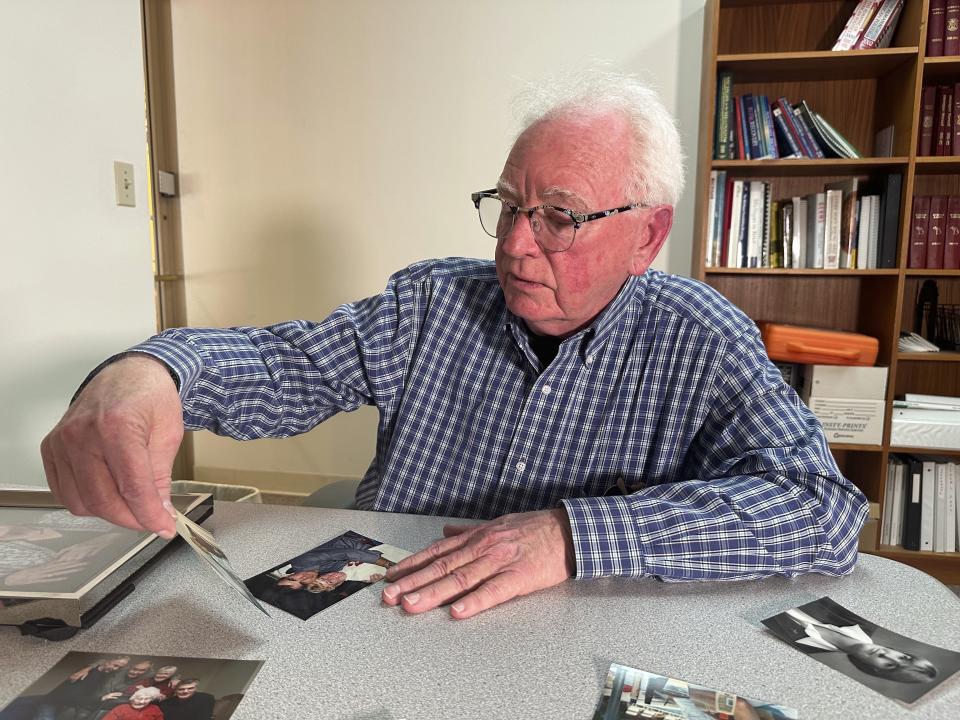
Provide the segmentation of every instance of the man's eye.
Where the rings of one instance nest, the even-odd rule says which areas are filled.
[[[554,208],[546,207],[548,208],[544,208],[544,217],[547,222],[556,227],[560,227],[566,225],[571,225],[575,223],[572,217],[566,213]]]

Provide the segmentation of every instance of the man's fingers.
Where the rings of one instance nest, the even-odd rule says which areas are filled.
[[[428,564],[401,577],[390,585],[384,588],[383,595],[383,601],[389,605],[398,605],[406,595],[438,581],[449,575],[453,575],[457,581],[465,579],[461,571],[462,567],[476,560],[476,551],[471,548],[461,548],[437,558]],[[460,587],[457,594],[461,594],[470,589],[472,585]],[[449,595],[433,605],[434,606],[453,596]]]
[[[403,577],[427,566],[445,555],[462,547],[467,542],[467,536],[461,535],[441,540],[389,567],[387,571],[387,579],[392,581]]]
[[[57,500],[73,514],[82,516],[91,514],[85,503],[78,489],[70,455],[59,437],[51,441],[52,459],[55,474],[57,478],[57,490],[56,494]]]
[[[450,615],[456,619],[466,619],[515,597],[521,594],[525,594],[523,581],[511,572],[503,572],[489,579],[473,591],[461,598],[451,606]]]
[[[424,612],[471,593],[487,582],[503,568],[495,558],[483,556],[473,561],[455,568],[435,581],[417,588],[412,592],[407,592],[399,597],[400,603],[405,611],[412,614]],[[513,595],[505,595],[501,603]]]
[[[132,434],[123,434],[115,441],[112,437],[104,443],[106,464],[111,474],[116,481],[116,487],[128,511],[139,525],[166,538],[172,538],[175,534],[175,523],[169,512],[163,505],[164,500],[169,501],[169,484],[166,496],[162,496],[153,475],[153,469],[149,452],[142,436],[138,441],[131,438]]]

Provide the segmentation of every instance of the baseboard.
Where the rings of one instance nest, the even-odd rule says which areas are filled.
[[[266,493],[294,495],[302,497],[310,494],[323,486],[343,480],[360,481],[358,476],[329,475],[229,468],[196,466],[194,470],[194,480],[201,482],[249,486],[257,488]]]

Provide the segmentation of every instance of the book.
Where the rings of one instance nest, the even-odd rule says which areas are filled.
[[[754,180],[749,182],[748,218],[747,223],[747,263],[745,267],[754,268],[763,267],[762,261],[765,217],[766,210],[765,205],[765,181]]]
[[[889,173],[883,177],[880,195],[880,216],[878,256],[878,268],[897,268],[897,256],[899,235],[902,182],[903,176],[899,173]]]
[[[843,191],[838,189],[826,189],[826,200],[824,234],[823,269],[840,269],[842,221],[843,209]]]
[[[894,32],[904,5],[904,0],[883,0],[883,3],[874,16],[870,24],[856,45],[856,49],[873,49],[889,47]]]
[[[706,267],[714,267],[715,232],[716,225],[715,218],[715,209],[717,205],[717,187],[719,171],[711,171],[708,195],[708,207],[707,220],[708,224],[707,233],[707,246],[705,256],[705,263]]]
[[[825,157],[824,152],[814,137],[803,116],[801,106],[793,107],[793,116],[795,125],[802,136],[809,153],[808,157],[817,159],[821,159]]]
[[[944,458],[937,458],[935,465],[934,531],[933,542],[933,548],[935,552],[946,552],[946,493],[948,460]]]
[[[883,128],[875,133],[874,146],[874,157],[892,157],[893,154],[895,126],[891,124]]]
[[[956,82],[953,87],[953,108],[951,121],[952,123],[951,154],[956,155],[960,154],[960,82]]]
[[[909,550],[920,550],[920,538],[922,486],[922,462],[918,457],[908,456],[908,466],[904,489],[904,506],[902,540],[902,547]]]
[[[945,8],[945,22],[943,55],[949,55],[954,56],[960,54],[960,0],[947,0]]]
[[[892,533],[892,519],[894,512],[894,503],[893,498],[896,481],[896,474],[897,462],[895,457],[891,456],[888,461],[886,480],[884,485],[883,508],[880,526],[880,536],[879,541],[880,545],[891,545]]]
[[[890,531],[890,545],[901,545],[902,543],[904,490],[905,483],[909,468],[908,464],[898,457],[894,456],[895,468]]]
[[[876,195],[867,196],[870,201],[869,229],[869,233],[866,269],[878,269],[879,253],[880,204],[880,197]]]
[[[858,200],[857,247],[855,269],[868,269],[868,260],[870,241],[870,222],[872,202],[872,196],[864,196]]]
[[[845,26],[831,50],[836,51],[844,51],[853,49],[862,37],[877,11],[882,4],[882,0],[860,0],[848,19]]]
[[[910,237],[909,260],[908,268],[926,268],[927,241],[927,232],[929,221],[930,198],[926,196],[915,196],[913,200]]]
[[[944,240],[944,269],[960,269],[960,195],[951,195],[948,200],[945,235]]]
[[[862,157],[858,150],[818,113],[811,112],[814,122],[821,137],[823,137],[831,149],[840,157],[845,157],[853,159]]]
[[[921,98],[920,121],[918,144],[918,156],[932,156],[935,148],[933,143],[936,107],[936,86],[929,85],[922,88]]]
[[[919,402],[943,406],[947,406],[948,409],[956,409],[960,410],[960,397],[929,394],[913,393],[905,393],[904,397],[906,402]]]
[[[788,151],[788,154],[783,156],[785,158],[802,158],[804,154],[791,132],[785,119],[783,111],[780,106],[775,104],[771,109],[776,134],[778,141],[778,147],[782,147]]]
[[[935,57],[943,55],[945,30],[945,12],[946,0],[930,0],[927,28],[926,57]]]
[[[737,97],[734,100],[735,129],[736,145],[736,159],[749,159],[748,145],[745,141],[745,119],[743,116],[741,98]]]
[[[794,207],[791,199],[780,202],[779,214],[780,212],[779,223],[780,240],[782,263],[782,267],[789,269],[793,267],[793,242],[794,236],[793,219]]]
[[[768,267],[773,268],[784,268],[783,253],[783,248],[780,224],[780,205],[778,201],[771,200],[769,204],[770,209],[769,216],[769,238],[768,242],[769,252],[769,262]]]
[[[947,196],[941,195],[930,196],[929,215],[927,234],[926,268],[935,269],[940,269],[944,267],[944,239],[946,230]]]
[[[824,238],[826,218],[826,196],[824,192],[807,195],[808,208],[807,221],[807,267],[819,269],[824,267]]]
[[[716,267],[721,264],[723,232],[723,222],[726,198],[727,180],[727,171],[718,171],[716,190],[716,195],[712,216],[713,227],[711,234],[713,241],[711,260],[712,265]]]
[[[936,156],[948,156],[952,154],[953,125],[953,85],[938,85],[936,91],[936,104],[934,133],[936,145]]]
[[[764,149],[761,143],[759,126],[755,103],[751,94],[746,94],[741,97],[742,111],[746,124],[745,145],[749,145],[749,152],[748,159],[761,159],[766,157]]]
[[[793,107],[785,97],[782,96],[776,100],[775,106],[781,110],[782,116],[785,123],[796,146],[800,148],[801,156],[810,158],[815,157],[814,151],[807,146],[806,141],[797,125]]]
[[[825,189],[830,190],[839,190],[842,194],[842,205],[840,217],[838,268],[843,269],[855,269],[856,241],[858,178],[852,177],[839,181],[826,184]]]
[[[928,457],[922,460],[920,536],[920,551],[934,551],[934,536],[936,485],[936,462]]]
[[[810,133],[815,144],[820,148],[822,157],[845,157],[842,153],[837,151],[828,140],[826,135],[815,121],[814,114],[805,100],[801,100],[798,106],[803,124]]]
[[[715,159],[722,160],[734,159],[731,137],[731,102],[733,94],[733,74],[728,71],[721,71],[718,75],[718,84],[716,108],[716,119],[714,145],[715,149]]]
[[[721,226],[722,239],[721,242],[721,259],[720,263],[724,266],[731,266],[730,241],[730,229],[732,217],[732,211],[734,192],[734,181],[728,177],[725,184],[723,220]],[[736,250],[736,242],[733,243],[734,253]]]
[[[796,196],[791,199],[793,207],[793,227],[794,233],[792,243],[792,267],[797,268],[807,268],[807,218],[808,214],[807,205],[807,199]]]
[[[757,96],[758,107],[762,123],[766,156],[772,159],[779,159],[781,156],[776,140],[776,135],[771,110],[767,96],[761,95]]]
[[[956,490],[957,472],[958,468],[956,463],[950,461],[947,466],[947,478],[945,524],[946,537],[945,548],[946,552],[957,552],[957,526],[958,518],[957,513]]]

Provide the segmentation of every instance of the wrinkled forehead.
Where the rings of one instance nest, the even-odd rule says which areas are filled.
[[[518,137],[508,157],[497,188],[515,198],[527,201],[530,190],[534,188],[542,202],[553,202],[559,200],[582,201],[586,207],[597,207],[601,204],[622,202],[630,180],[630,160],[632,153],[632,133],[628,120],[620,114],[608,112],[604,114],[576,115],[546,118],[532,125]]]

